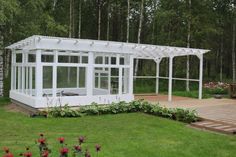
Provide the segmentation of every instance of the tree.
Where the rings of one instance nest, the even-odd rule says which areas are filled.
[[[188,24],[187,35],[188,33],[187,38],[187,48],[190,48],[191,36],[191,10],[192,0],[188,0],[188,9],[189,13],[188,18]],[[186,78],[189,79],[189,67],[190,69],[189,61],[190,57],[188,56],[187,56],[186,71]],[[186,91],[187,91],[191,90],[189,88],[189,80],[187,80],[186,83]]]
[[[129,30],[130,24],[129,25],[130,21],[130,18],[129,20],[130,16],[130,0],[127,0],[127,24],[126,37],[126,42],[129,42],[129,32],[130,34]]]
[[[140,11],[139,24],[138,31],[138,35],[137,40],[138,38],[138,44],[140,44],[141,38],[142,24],[143,20],[143,16],[144,4],[144,0],[141,0],[140,5]],[[134,76],[137,76],[138,67],[139,61],[140,60],[136,59],[135,67]]]

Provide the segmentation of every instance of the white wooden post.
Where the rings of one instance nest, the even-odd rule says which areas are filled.
[[[21,70],[22,66],[17,66],[17,68],[16,68],[18,71],[17,75],[18,74],[17,79],[18,81],[17,82],[17,87],[18,85],[17,90],[19,93],[21,90]]]
[[[16,71],[15,73],[16,69],[14,65],[13,65],[15,62],[15,52],[13,49],[12,53],[11,64],[11,90],[14,90],[15,88],[15,83],[16,75],[15,77],[16,73]]]
[[[118,94],[121,95],[122,93],[122,69],[123,68],[119,67],[119,72],[118,76],[119,74],[118,79]],[[116,65],[119,66],[120,64],[120,54],[117,54],[116,57]]]
[[[159,79],[160,67],[159,69],[160,66],[161,58],[157,58],[159,59],[155,59],[156,65],[156,94],[159,94]]]
[[[134,67],[133,62],[133,55],[130,55],[129,60],[130,60],[129,63],[130,67],[129,70],[130,68],[129,73],[129,94],[133,94],[133,65]]]
[[[173,56],[170,56],[169,59],[169,76],[168,91],[168,101],[172,101],[172,80],[173,66]]]
[[[101,72],[100,71],[96,74],[98,74],[98,87],[100,90],[101,86]]]
[[[36,97],[42,97],[43,79],[43,69],[41,61],[41,51],[43,50],[36,50],[36,61],[35,76],[35,91]]]
[[[86,82],[87,96],[92,96],[93,94],[94,77],[93,71],[94,69],[94,56],[93,52],[89,52],[88,55],[88,62],[87,71]]]
[[[25,51],[22,51],[22,61],[21,66],[22,64],[22,69],[21,78],[22,76],[21,82],[22,86],[21,87],[21,92],[24,93],[25,93]]]
[[[32,95],[32,80],[33,82],[32,78],[33,80],[32,75],[32,68],[34,68],[30,66],[29,69],[30,67],[29,72],[29,95]]]
[[[118,93],[120,95],[122,95],[122,85],[123,87],[122,82],[122,72],[123,68],[120,67],[119,70],[119,80]]]
[[[54,53],[54,57],[53,72],[53,82],[52,89],[53,87],[52,92],[53,98],[56,98],[57,94],[57,69],[58,57],[58,53],[55,49]]]
[[[202,87],[203,73],[203,54],[202,54],[198,56],[199,60],[200,60],[199,67],[199,99],[202,99]]]
[[[29,68],[27,64],[28,62],[28,53],[26,53],[25,56],[25,68],[26,72],[25,70],[26,75],[25,75],[26,77],[25,82],[26,80],[25,85],[25,92],[28,96],[29,92]]]
[[[79,75],[80,67],[77,67],[77,73],[76,71],[77,74],[76,79],[77,79],[76,83],[76,87],[79,88],[79,83],[80,79],[79,81]]]

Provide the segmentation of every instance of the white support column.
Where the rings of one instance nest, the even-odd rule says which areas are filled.
[[[26,80],[25,85],[25,92],[28,96],[29,92],[29,67],[27,66],[28,60],[28,53],[26,53],[25,56],[25,65],[26,63],[25,70],[25,74],[26,72],[25,77],[26,75],[25,82]]]
[[[133,62],[134,58],[133,60],[133,55],[130,55],[129,59],[130,61],[129,62],[130,66],[129,75],[129,94],[133,94],[133,65],[134,67]]]
[[[118,76],[119,74],[118,81],[118,94],[121,95],[122,93],[122,68],[117,69],[119,70]],[[120,63],[120,54],[117,54],[116,57],[116,65],[118,65],[119,67]]]
[[[54,57],[53,72],[53,78],[52,82],[53,80],[52,89],[53,87],[52,92],[53,98],[56,98],[57,94],[57,71],[58,57],[58,53],[55,49],[54,53]]]
[[[29,95],[33,95],[32,92],[32,80],[33,82],[32,78],[33,80],[32,74],[33,76],[32,72],[33,74],[32,69],[33,67],[30,66],[29,69]]]
[[[101,86],[101,74],[102,73],[98,72],[98,87],[100,90]]]
[[[79,76],[80,67],[77,67],[77,73],[76,71],[77,77],[76,75],[77,80],[76,78],[77,81],[76,82],[76,87],[79,88],[79,83],[80,79],[79,78],[80,74]]]
[[[17,90],[19,93],[21,90],[21,70],[22,66],[17,66],[16,70],[18,71],[17,75],[18,74],[17,80],[19,80],[17,82],[17,87],[18,85]]]
[[[36,50],[36,60],[35,75],[35,91],[36,97],[42,97],[43,89],[42,91],[43,85],[43,69],[41,61],[41,50]]]
[[[11,90],[14,90],[15,88],[15,83],[16,75],[15,77],[16,71],[15,73],[16,69],[13,65],[15,62],[15,53],[13,49],[12,53],[12,54],[11,58],[12,56],[11,61]]]
[[[86,82],[87,96],[92,96],[93,94],[94,78],[93,69],[94,71],[94,56],[93,52],[89,52],[88,55],[88,62],[87,71]]]
[[[202,87],[203,73],[203,54],[202,54],[198,56],[199,60],[200,60],[199,67],[199,99],[202,99]]]
[[[159,81],[160,67],[159,69],[160,66],[161,58],[157,58],[159,59],[155,59],[156,65],[156,94],[159,94]]]
[[[22,86],[21,87],[21,92],[24,93],[25,93],[25,51],[23,51],[22,54],[22,67],[21,71],[22,69],[21,78],[22,76],[21,82]]]
[[[173,66],[173,56],[170,56],[169,59],[169,76],[168,91],[168,101],[172,101],[172,80]]]
[[[119,71],[119,80],[118,93],[120,95],[122,95],[122,70],[123,70],[120,66]]]

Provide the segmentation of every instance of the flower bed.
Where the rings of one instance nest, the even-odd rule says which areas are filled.
[[[197,114],[195,110],[182,109],[178,108],[171,109],[164,107],[159,106],[161,105],[156,104],[152,104],[146,101],[140,100],[138,101],[133,101],[129,103],[124,102],[114,103],[110,104],[112,105],[99,105],[94,103],[91,105],[87,106],[83,106],[78,109],[71,109],[68,105],[50,108],[47,113],[48,118],[49,117],[78,117],[90,115],[115,114],[122,113],[141,112],[154,115],[171,119],[188,123],[194,122],[198,120],[198,118]]]
[[[228,92],[229,85],[228,83],[220,82],[207,82],[209,83],[205,83],[203,86],[206,91],[211,94],[227,94]]]
[[[68,157],[69,152],[70,150],[72,155],[73,153],[73,157],[91,157],[90,153],[88,149],[89,148],[82,148],[83,143],[85,143],[85,138],[84,136],[80,136],[78,139],[78,144],[77,144],[71,148],[69,148],[67,144],[65,142],[65,138],[63,137],[58,138],[58,141],[60,145],[60,148],[58,154],[59,157]],[[40,136],[38,140],[36,142],[38,146],[39,150],[39,157],[49,157],[51,152],[50,146],[48,144],[46,139],[43,134],[40,134]],[[37,156],[35,153],[34,156],[31,152],[29,147],[26,147],[26,148],[25,152],[19,154],[18,156],[28,157]],[[11,153],[9,148],[5,147],[3,148],[5,155],[4,153],[3,157],[13,157],[15,156]],[[97,156],[98,157],[100,150],[101,152],[101,147],[99,144],[95,144],[95,149]]]

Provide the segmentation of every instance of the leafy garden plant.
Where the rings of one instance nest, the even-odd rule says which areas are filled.
[[[96,115],[111,114],[126,113],[137,112],[141,112],[158,116],[171,119],[188,123],[194,122],[198,120],[197,112],[194,110],[183,109],[177,108],[171,109],[164,107],[162,107],[158,104],[152,104],[146,101],[140,100],[136,101],[133,101],[129,103],[125,102],[113,103],[109,105],[99,105],[95,103],[93,103],[90,105],[86,106],[82,106],[78,109],[73,109],[68,106],[68,105],[57,107],[55,107],[48,109],[47,117],[78,117],[90,115]]]

